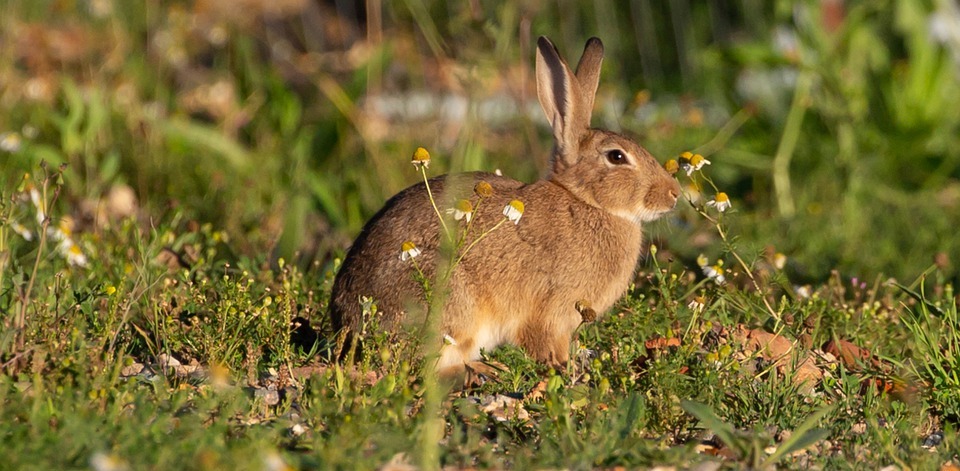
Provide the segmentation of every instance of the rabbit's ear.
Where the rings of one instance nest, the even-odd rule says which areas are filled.
[[[581,112],[583,115],[581,118],[588,128],[591,120],[592,111],[599,80],[604,51],[603,43],[599,38],[593,37],[588,40],[576,70],[576,76],[580,85],[581,99],[583,105]]]
[[[582,107],[580,86],[576,77],[563,60],[550,40],[541,36],[538,41],[536,61],[537,93],[540,103],[552,128],[557,144],[559,156],[563,156],[565,160],[569,158],[576,159],[576,151],[581,133],[588,128],[589,124],[582,121]],[[570,165],[574,162],[564,162]]]

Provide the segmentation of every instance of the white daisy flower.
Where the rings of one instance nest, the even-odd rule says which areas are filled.
[[[716,284],[721,285],[725,283],[725,279],[722,260],[718,260],[715,265],[709,265],[709,259],[704,255],[702,254],[697,257],[697,262],[705,276],[714,281]]]
[[[524,210],[524,205],[521,201],[517,200],[513,200],[507,205],[506,205],[503,211],[503,215],[507,217],[511,221],[515,223],[513,224],[518,224],[523,214]]]
[[[719,192],[714,199],[707,202],[706,205],[712,207],[716,207],[717,211],[723,212],[731,207],[731,203],[728,195],[724,192]]]
[[[411,241],[407,241],[402,244],[400,258],[403,262],[404,261],[415,258],[421,254],[421,250]]]
[[[472,204],[469,200],[463,199],[459,199],[456,203],[452,211],[454,219],[458,221],[465,219],[468,224],[471,220],[473,215],[474,209]]]
[[[430,154],[426,149],[422,147],[418,147],[415,152],[412,158],[411,163],[419,169],[420,167],[427,168],[429,167],[430,159]]]
[[[28,193],[31,201],[35,207],[37,211],[36,217],[39,224],[42,224],[46,218],[43,202],[42,202],[40,193],[35,186],[29,185]]]
[[[0,134],[0,150],[5,151],[10,153],[14,153],[20,150],[22,142],[21,136],[15,132],[7,132]]]
[[[19,235],[27,241],[33,241],[33,236],[32,232],[25,227],[19,223],[15,221],[11,222],[11,227],[15,233]]]
[[[782,253],[777,252],[773,257],[773,263],[774,267],[778,270],[783,270],[785,266],[787,261],[787,257]]]
[[[75,244],[70,238],[64,238],[59,245],[59,249],[70,265],[82,267],[86,267],[88,263],[88,259],[82,251],[79,246]]]
[[[696,296],[687,306],[695,313],[701,313],[705,308],[705,299],[701,296]]]
[[[712,163],[699,154],[694,154],[690,152],[684,152],[681,156],[679,162],[680,168],[684,170],[689,178],[692,174],[692,173],[699,170],[706,165],[710,165]]]

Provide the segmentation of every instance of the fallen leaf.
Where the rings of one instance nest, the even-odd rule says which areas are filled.
[[[680,347],[680,339],[675,337],[666,338],[658,336],[653,336],[655,337],[649,339],[645,342],[645,346],[647,350],[661,350],[670,347]]]

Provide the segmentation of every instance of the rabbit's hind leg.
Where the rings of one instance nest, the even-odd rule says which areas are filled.
[[[558,370],[564,369],[569,359],[570,345],[572,337],[581,320],[579,315],[574,310],[571,315],[561,316],[548,320],[543,318],[533,319],[524,326],[520,334],[519,345],[532,357],[538,361]]]

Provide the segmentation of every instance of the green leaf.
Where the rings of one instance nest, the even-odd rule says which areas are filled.
[[[938,317],[944,317],[944,314],[943,310],[926,300],[925,296],[895,281],[891,281],[890,284],[896,287],[924,306]],[[916,315],[916,311],[913,311]]]

